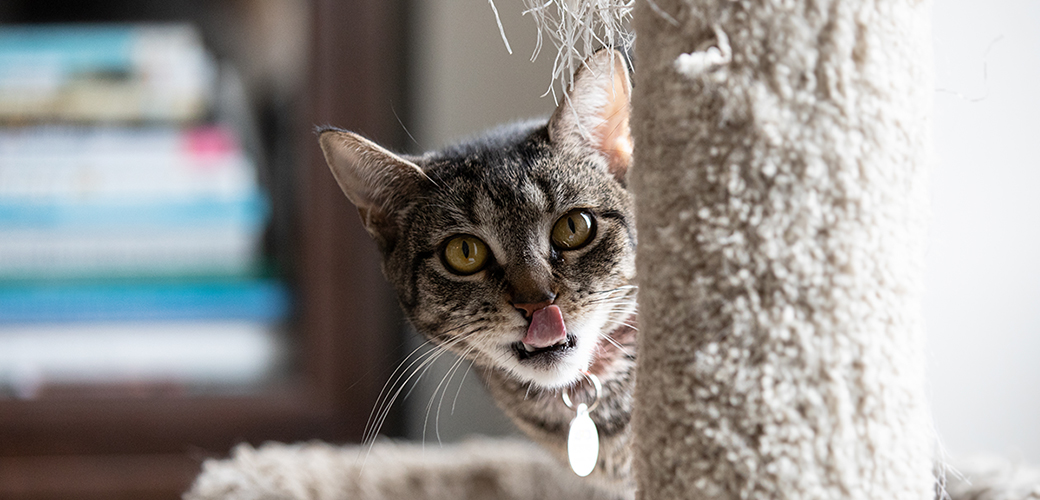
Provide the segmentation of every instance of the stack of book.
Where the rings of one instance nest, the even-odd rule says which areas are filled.
[[[217,89],[214,64],[191,25],[114,26],[0,26],[0,397],[39,397],[68,390],[131,390],[135,393],[250,390],[274,375],[285,355],[280,330],[290,310],[289,294],[282,283],[266,275],[261,241],[269,218],[268,201],[258,182],[255,162],[243,151],[236,130],[212,116]]]
[[[207,111],[213,95],[215,72],[212,59],[204,49],[197,31],[192,25],[173,24],[145,25],[94,25],[0,26],[0,120],[54,120],[87,122],[152,120],[185,122],[200,119]]]

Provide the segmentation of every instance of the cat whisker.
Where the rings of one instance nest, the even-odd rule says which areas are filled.
[[[446,343],[442,346],[440,346],[440,351],[435,356],[427,365],[423,372],[405,395],[403,399],[407,399],[416,388],[421,377],[432,368],[432,364],[443,355],[451,351],[450,347],[459,342],[462,338],[469,337],[468,333],[461,334],[450,342]],[[474,332],[467,332],[472,333]]]
[[[615,296],[622,295],[633,295],[638,293],[638,286],[626,286],[611,289],[589,292],[588,295],[611,295]]]
[[[447,345],[451,345],[463,338],[459,337],[443,346],[435,346],[417,357],[405,370],[410,370],[416,363],[421,361],[420,365],[413,370],[403,382],[401,380],[404,376],[404,371],[393,381],[387,394],[388,398],[380,404],[381,408],[377,412],[370,434],[364,437],[363,442],[368,444],[363,462],[359,470],[359,474],[363,473],[368,458],[374,446],[379,431],[382,427],[394,403],[411,380],[418,374],[418,377],[412,387],[412,390],[428,369],[429,365],[447,351]],[[388,395],[393,391],[393,397]],[[429,343],[425,342],[420,348]],[[397,387],[396,392],[392,387]],[[412,392],[409,391],[405,398]]]
[[[617,303],[636,304],[637,302],[633,297],[625,296],[616,296],[614,297],[603,297],[588,299],[583,302],[587,305],[608,303]]]
[[[452,363],[451,367],[447,370],[442,378],[433,391],[429,402],[427,406],[423,425],[422,442],[425,447],[426,432],[428,427],[429,416],[438,392],[442,393],[441,401],[443,401],[443,391],[440,389],[444,386],[445,381],[449,381],[454,372],[463,361],[465,355],[472,351],[473,347],[470,347]],[[440,406],[439,404],[435,421],[435,429],[439,445],[441,442],[439,432],[439,420]]]
[[[384,387],[389,387],[389,390],[381,392],[380,398],[376,404],[380,409],[380,417],[384,411],[389,409],[384,407],[387,403],[391,394],[398,385],[406,376],[405,374],[409,372],[414,373],[412,369],[416,364],[420,364],[419,368],[425,365],[427,359],[443,348],[435,344],[431,341],[426,341],[410,353],[402,362],[391,376],[387,383]],[[429,349],[415,357],[407,366],[403,366],[418,351],[425,347],[429,347]],[[374,438],[375,433],[367,437]],[[393,378],[396,373],[397,377]],[[406,379],[404,383],[408,383]]]
[[[451,410],[451,415],[454,415],[457,401],[461,392],[465,380],[474,365],[470,362],[468,367],[461,380],[460,379],[459,387],[453,400]]]
[[[415,389],[422,377],[426,375],[436,361],[443,355],[449,351],[445,346],[439,346],[424,353],[425,359],[400,385],[392,397],[387,404],[383,413],[376,425],[376,431],[368,447],[368,453],[370,453],[374,445],[375,439],[389,414],[389,410],[414,376],[415,380],[403,399],[407,399]]]
[[[625,290],[633,289],[637,289],[639,287],[636,285],[624,285],[616,288],[598,291],[590,292],[590,294],[597,294],[610,293]]]
[[[585,306],[596,304],[602,304],[608,306],[608,310],[617,311],[630,308],[634,310],[638,309],[638,303],[631,301],[616,301],[614,302],[597,302],[589,304],[585,304]]]
[[[407,128],[404,124],[393,105],[391,101],[391,110],[400,125],[402,129],[412,141],[417,146],[421,149],[425,149],[415,138]]]
[[[406,356],[401,361],[390,375],[378,394],[377,399],[370,414],[363,433],[362,442],[368,442],[373,423],[373,418],[377,413],[377,409],[381,408],[384,402],[384,398],[388,397],[389,393],[396,384],[396,380],[394,378],[402,369],[406,370],[425,355],[425,353],[415,360],[406,368],[404,368],[405,364],[420,350],[430,345],[431,341],[427,340],[418,346]]]
[[[630,328],[638,332],[638,326],[623,320],[614,320],[608,319],[607,322],[613,324]]]
[[[599,309],[600,313],[605,313],[608,317],[618,319],[618,318],[627,320],[630,316],[635,316],[639,310],[633,305],[626,305],[622,304],[620,305],[609,305],[608,307]]]
[[[634,314],[638,309],[638,304],[633,302],[611,302],[611,303],[602,304],[608,312],[617,312],[632,311]]]
[[[439,431],[439,424],[442,407],[445,395],[450,386],[451,381],[455,374],[466,359],[466,357],[474,348],[471,347],[461,355],[452,368],[448,371],[446,384],[444,384],[444,388],[441,392],[441,396],[437,406],[435,421],[435,432],[439,445],[443,445]],[[435,398],[437,390],[435,390],[433,394]],[[428,420],[429,409],[427,411],[427,418]],[[441,386],[438,383],[438,388]],[[425,431],[425,424],[424,426],[424,433]]]
[[[435,346],[417,357],[402,370],[389,386],[390,388],[377,404],[380,409],[376,413],[376,419],[371,429],[364,438],[363,442],[374,443],[376,437],[386,419],[393,404],[412,378],[419,374],[420,379],[429,365],[452,346],[464,339],[466,335],[460,335],[442,345]],[[407,398],[415,387],[414,383],[412,387],[404,397]],[[432,342],[428,341],[415,350],[417,350]],[[411,372],[405,379],[405,372]],[[393,387],[398,387],[395,392]],[[393,397],[389,396],[392,391]],[[419,366],[415,367],[418,362]]]
[[[624,354],[628,355],[630,354],[627,349],[622,346],[619,342],[606,334],[600,333],[600,336],[607,340],[611,344],[619,350]]]
[[[626,296],[619,296],[617,297],[602,297],[589,300],[586,303],[587,305],[603,303],[609,303],[616,302],[621,303],[636,304],[638,302]]]
[[[618,299],[610,301],[601,301],[596,303],[599,304],[599,307],[605,307],[608,309],[618,310],[624,308],[632,308],[630,309],[638,308],[638,303],[633,300]]]
[[[634,314],[638,311],[629,306],[624,306],[620,307],[613,307],[605,311],[609,314],[614,315],[614,313],[618,313],[623,315],[626,317]]]
[[[411,380],[415,373],[422,369],[433,355],[439,349],[433,348],[423,353],[409,364],[405,371],[402,371],[396,379],[392,380],[392,383],[384,398],[377,405],[377,409],[374,420],[363,438],[362,442],[370,444],[374,443],[393,405],[397,398]],[[419,362],[419,367],[415,370],[411,369]]]
[[[435,432],[439,444],[443,444],[439,432],[439,421],[442,410],[444,398],[454,376],[462,365],[463,362],[467,361],[469,355],[476,349],[472,346],[460,354],[458,359],[446,373],[433,392],[431,399],[427,406],[426,415],[424,420],[422,441],[424,446],[428,425],[429,415],[438,390],[441,394],[435,416]],[[452,403],[451,414],[454,414],[456,404],[464,382],[466,375],[473,366],[470,362],[465,373],[460,381],[458,389]],[[485,327],[462,333],[459,337],[475,337],[479,334],[486,331]],[[476,322],[468,323],[462,326],[467,326]]]
[[[582,371],[581,374],[584,379],[589,382],[590,385],[597,386],[596,382],[593,382],[592,378],[590,373],[586,371]],[[598,391],[597,394],[598,396]]]
[[[596,301],[609,300],[616,300],[634,298],[637,292],[637,287],[633,287],[629,288],[621,288],[596,292],[592,292],[588,294],[590,300]]]

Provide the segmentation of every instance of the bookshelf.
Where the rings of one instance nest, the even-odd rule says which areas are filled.
[[[291,289],[295,306],[288,328],[293,347],[289,371],[277,381],[247,394],[98,393],[86,388],[57,397],[0,399],[0,498],[179,498],[206,457],[225,455],[234,444],[317,439],[346,443],[359,439],[387,371],[394,360],[402,323],[390,292],[378,270],[378,255],[353,210],[329,175],[313,136],[313,125],[326,123],[360,130],[382,143],[402,145],[403,132],[388,105],[402,115],[406,39],[403,0],[313,0],[299,3],[306,12],[295,34],[307,40],[307,65],[295,92],[279,95],[260,108],[258,128],[273,217],[266,246]],[[54,22],[190,21],[200,26],[208,42],[222,32],[245,33],[256,20],[255,10],[276,2],[227,0],[203,4],[187,1],[84,1],[73,8],[56,0],[6,1],[0,9],[1,23]],[[249,59],[250,51],[221,53],[242,66],[263,66]]]

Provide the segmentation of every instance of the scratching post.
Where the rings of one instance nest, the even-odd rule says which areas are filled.
[[[639,361],[634,426],[640,499],[726,498],[855,498],[920,499],[933,497],[933,437],[925,401],[921,298],[926,174],[929,163],[930,62],[929,2],[904,0],[654,0],[635,3],[636,63],[632,126],[636,146],[631,180],[638,210],[640,306]]]

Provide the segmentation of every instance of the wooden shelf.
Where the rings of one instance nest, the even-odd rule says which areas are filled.
[[[289,121],[295,124],[290,142],[297,155],[289,178],[295,202],[287,215],[290,229],[284,242],[293,257],[291,279],[299,309],[291,328],[299,353],[292,381],[253,396],[0,400],[0,498],[177,498],[196,475],[203,458],[226,455],[234,444],[319,439],[334,442],[358,441],[399,344],[399,332],[403,324],[388,286],[379,272],[379,258],[354,209],[339,190],[321,156],[313,130],[314,124],[330,124],[359,130],[384,143],[401,145],[402,131],[388,104],[403,101],[404,29],[402,0],[311,0],[311,60],[301,108]]]
[[[184,454],[168,454],[150,455],[88,455],[52,456],[0,457],[0,492],[4,498],[106,499],[123,498],[139,500],[146,499],[176,498],[176,492],[181,491],[190,483],[198,472],[201,460]]]

